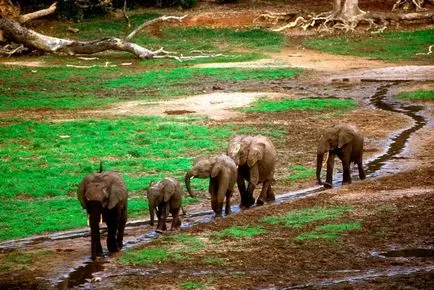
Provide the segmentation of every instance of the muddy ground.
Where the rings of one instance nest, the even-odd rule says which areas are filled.
[[[252,208],[221,219],[183,228],[180,232],[198,237],[206,244],[204,248],[191,253],[182,260],[174,259],[143,266],[121,263],[118,258],[122,253],[111,256],[94,263],[89,260],[89,237],[80,235],[75,237],[69,232],[66,239],[46,238],[16,241],[8,244],[1,243],[0,257],[4,262],[0,270],[0,289],[58,289],[77,288],[100,289],[179,289],[183,282],[194,282],[205,289],[252,289],[315,288],[346,289],[434,289],[434,149],[432,145],[434,139],[433,102],[419,102],[420,112],[426,122],[406,139],[403,148],[386,160],[380,170],[372,170],[365,181],[355,180],[354,184],[316,193],[302,198]],[[120,104],[113,108],[91,113],[104,116],[113,115],[180,114],[184,115],[205,114],[209,116],[208,125],[228,123],[241,127],[250,123],[288,132],[275,141],[279,156],[275,188],[277,195],[315,186],[314,178],[294,182],[282,179],[289,174],[290,165],[315,166],[315,144],[322,129],[336,122],[354,123],[362,129],[366,138],[365,153],[366,164],[385,154],[395,137],[416,123],[412,118],[401,113],[380,109],[373,105],[373,97],[385,88],[382,97],[389,102],[394,102],[393,97],[401,91],[434,88],[434,67],[427,62],[425,67],[398,66],[375,60],[366,60],[354,57],[332,56],[308,50],[296,45],[290,45],[281,52],[270,55],[272,59],[241,65],[246,66],[295,66],[307,69],[307,73],[293,80],[270,82],[253,82],[237,89],[236,99],[231,85],[225,83],[217,84],[222,90],[208,94],[155,104],[152,112],[146,110],[140,102]],[[263,217],[319,206],[324,207],[350,207],[351,209],[332,223],[358,221],[361,229],[344,232],[334,240],[318,239],[300,241],[293,239],[305,231],[314,229],[317,224],[313,223],[302,229],[260,224]],[[245,105],[264,94],[275,97],[350,97],[359,101],[359,108],[343,113],[290,111],[268,114],[246,114],[234,109]],[[231,26],[248,26],[255,15],[252,9],[232,12],[226,6],[217,13],[204,5],[197,9],[191,25],[220,26],[232,18]],[[166,242],[160,237],[149,242],[147,233],[153,236],[152,228],[148,225],[140,223],[127,227],[125,241],[127,248],[160,247]],[[208,238],[223,228],[245,224],[265,226],[267,234],[241,239],[224,238],[215,244]],[[90,112],[61,113],[53,112],[52,119],[84,118]],[[209,201],[205,198],[202,203],[189,206],[187,210],[189,214],[209,209]],[[47,112],[27,112],[35,118],[46,117]],[[183,219],[185,225],[197,221],[196,217],[188,216]],[[214,257],[215,263],[206,262],[203,257]],[[362,1],[362,7],[377,1]],[[398,257],[386,257],[389,252],[395,253]],[[231,67],[240,64],[217,64]],[[308,7],[322,11],[325,7]],[[235,194],[233,204],[237,204],[238,198]]]

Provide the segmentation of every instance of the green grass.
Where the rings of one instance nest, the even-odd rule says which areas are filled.
[[[302,166],[292,166],[290,169],[291,173],[289,176],[285,177],[286,180],[295,181],[301,179],[307,179],[312,177],[315,176],[315,169],[311,168],[307,168]]]
[[[416,91],[408,92],[404,92],[400,93],[397,97],[400,99],[417,100],[434,100],[434,90],[418,90]]]
[[[226,69],[228,68],[177,68],[171,69],[149,71],[135,75],[123,75],[116,79],[108,81],[103,85],[110,88],[121,88],[125,87],[134,88],[142,88],[151,86],[156,87],[180,85],[186,83],[190,85],[199,85],[204,79],[213,80],[230,80],[237,81],[260,80],[271,80],[288,78],[292,78],[300,71],[299,69],[277,68],[262,68],[258,69],[236,68]]]
[[[120,261],[123,263],[130,263],[140,265],[146,265],[173,259],[178,260],[188,259],[189,253],[202,249],[204,246],[203,242],[195,236],[184,234],[177,234],[175,235],[166,237],[162,239],[162,245],[158,246],[153,246],[140,249],[134,249],[123,252]]]
[[[63,67],[37,68],[37,74],[33,73],[32,69],[24,67],[19,69],[2,66],[0,68],[0,110],[29,109],[68,110],[102,108],[114,103],[129,100],[144,100],[153,101],[163,99],[171,99],[181,95],[192,95],[203,92],[203,82],[212,83],[230,80],[236,82],[260,80],[270,80],[290,78],[300,73],[300,69],[274,68],[257,69],[233,68],[229,70],[225,68],[195,68],[187,67],[141,70],[130,70],[126,68],[109,68],[97,67],[86,69],[82,69]],[[18,76],[10,79],[9,75]],[[60,80],[62,85],[57,85]]]
[[[205,284],[200,282],[192,281],[184,281],[186,282],[179,283],[178,286],[183,289],[204,289],[208,286]]]
[[[129,263],[139,265],[146,265],[166,260],[169,256],[168,249],[167,247],[152,247],[150,248],[146,248],[138,250],[132,250],[123,252],[119,262],[125,263]]]
[[[212,128],[190,123],[192,119],[174,121],[170,119],[136,117],[119,120],[92,120],[57,123],[28,121],[0,127],[0,155],[3,161],[0,165],[0,172],[4,180],[0,193],[1,197],[11,197],[21,195],[38,197],[62,195],[75,192],[77,185],[85,174],[95,171],[98,160],[102,159],[106,170],[115,169],[121,171],[126,181],[128,189],[135,192],[144,190],[151,180],[156,180],[167,174],[174,175],[180,178],[191,165],[191,158],[201,153],[206,154],[225,147],[225,143],[220,140],[228,140],[232,133],[231,127]],[[20,182],[23,180],[32,180],[32,182]],[[144,177],[142,172],[149,172]]]
[[[360,222],[354,222],[351,223],[328,224],[316,227],[313,231],[300,235],[294,238],[295,240],[300,241],[315,239],[322,239],[335,240],[340,235],[344,232],[352,230],[360,230],[361,226]]]
[[[266,217],[260,220],[261,222],[270,224],[275,225],[283,225],[290,228],[301,228],[305,224],[309,223],[323,220],[328,219],[336,219],[342,217],[346,212],[351,211],[352,207],[330,207],[326,208],[322,207],[316,207],[307,209],[291,211],[284,215],[276,216]]]
[[[252,103],[250,107],[243,110],[250,112],[263,112],[261,113],[291,110],[345,110],[355,108],[357,105],[356,101],[349,99],[311,99],[275,100],[260,99]]]
[[[245,226],[239,227],[235,226],[233,227],[227,228],[220,231],[215,235],[218,239],[226,237],[236,238],[240,238],[253,237],[259,235],[265,234],[267,233],[265,229],[263,227],[259,226]]]
[[[391,62],[403,60],[432,60],[434,55],[417,55],[417,53],[426,53],[429,47],[432,43],[432,36],[434,32],[433,28],[427,30],[396,32],[388,32],[379,34],[349,35],[338,37],[329,37],[322,39],[309,39],[304,44],[311,48],[320,50],[329,53],[356,56],[379,59]]]

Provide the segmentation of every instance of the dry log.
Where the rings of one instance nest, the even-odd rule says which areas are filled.
[[[10,20],[6,18],[2,18],[0,21],[0,28],[5,34],[6,38],[10,39],[27,47],[50,53],[65,53],[70,55],[83,54],[91,54],[109,50],[123,51],[131,53],[141,58],[149,58],[153,57],[155,53],[139,45],[122,40],[118,38],[105,38],[93,41],[78,41],[58,38],[47,36],[21,26],[18,22]]]

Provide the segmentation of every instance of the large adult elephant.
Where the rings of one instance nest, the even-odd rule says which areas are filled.
[[[350,165],[352,162],[357,164],[360,178],[362,180],[366,178],[362,163],[363,155],[363,148],[364,138],[362,133],[356,126],[348,124],[339,124],[325,130],[319,141],[317,149],[317,161],[316,174],[317,182],[327,188],[331,188],[332,186],[334,161],[336,154],[342,162],[343,170],[343,179],[342,184],[347,184],[351,183]],[[323,184],[320,176],[325,153],[328,152],[326,180]]]
[[[237,168],[235,163],[229,156],[222,154],[216,157],[206,158],[202,158],[195,161],[191,169],[185,174],[185,182],[187,190],[191,196],[192,194],[190,185],[190,181],[192,177],[205,178],[210,178],[209,187],[209,192],[211,196],[211,206],[217,218],[222,216],[223,204],[226,196],[225,214],[228,215],[231,213],[231,208],[230,201],[235,183],[237,178]]]
[[[89,216],[89,222],[91,230],[91,255],[93,260],[98,256],[102,256],[103,254],[100,238],[100,232],[99,223],[101,218],[107,225],[108,234],[107,239],[107,247],[110,252],[119,252],[123,245],[123,238],[125,227],[127,220],[127,205],[128,193],[124,181],[118,173],[109,171],[107,172],[87,174],[78,186],[77,196],[83,208],[86,209]]]
[[[147,196],[149,204],[150,218],[150,223],[152,227],[154,224],[154,213],[157,213],[158,223],[156,231],[162,233],[160,232],[166,231],[166,220],[169,214],[172,214],[172,219],[171,230],[180,229],[181,223],[179,216],[179,212],[182,207],[182,192],[180,183],[175,179],[171,177],[167,177],[154,184],[153,185],[152,181],[147,191]]]
[[[241,196],[241,201],[240,208],[247,208],[251,206],[256,202],[253,196],[254,190],[258,184],[262,184],[262,189],[260,195],[256,201],[257,205],[263,205],[264,201],[269,202],[275,200],[275,196],[271,186],[274,181],[274,175],[277,157],[276,149],[270,139],[262,135],[250,136],[241,135],[233,138],[229,143],[227,150],[228,155],[233,159],[238,167],[237,185]],[[249,183],[246,190],[246,180]]]

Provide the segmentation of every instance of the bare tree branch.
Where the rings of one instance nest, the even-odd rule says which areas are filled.
[[[125,39],[125,41],[129,41],[139,32],[144,28],[152,24],[160,21],[175,20],[182,21],[188,15],[185,15],[181,17],[175,16],[163,16],[156,18],[153,19],[146,22],[145,22],[133,30]]]
[[[56,8],[57,2],[55,2],[48,8],[40,10],[30,13],[18,16],[18,22],[22,24],[34,19],[46,16],[51,14],[55,12]]]
[[[128,29],[131,28],[131,24],[130,19],[126,12],[127,2],[127,0],[124,0],[123,10],[122,10],[124,18],[126,19],[127,23],[127,27]]]

